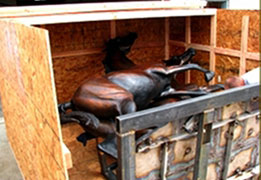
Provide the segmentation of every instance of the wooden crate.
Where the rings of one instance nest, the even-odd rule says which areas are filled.
[[[246,50],[245,45],[239,50],[235,50],[228,46],[222,44],[222,37],[218,33],[221,25],[225,28],[230,25],[219,21],[220,18],[230,13],[238,13],[234,11],[218,11],[218,17],[215,9],[197,9],[204,5],[196,2],[187,5],[182,1],[173,3],[169,2],[142,2],[118,4],[113,3],[105,4],[91,4],[37,7],[13,8],[0,8],[1,27],[0,36],[0,53],[2,57],[0,64],[0,89],[4,115],[6,122],[8,138],[25,179],[86,179],[93,177],[92,179],[103,179],[99,167],[96,149],[95,141],[90,142],[87,147],[82,147],[75,139],[83,130],[76,125],[70,125],[60,126],[57,108],[57,103],[68,101],[79,84],[85,79],[103,74],[103,67],[101,62],[104,57],[104,45],[107,40],[118,35],[123,35],[131,31],[137,32],[139,37],[135,43],[129,57],[135,60],[137,64],[160,61],[174,54],[179,53],[179,49],[193,47],[199,50],[199,54],[195,61],[205,63],[213,70],[218,70],[219,59],[215,58],[216,54],[222,54],[226,58],[230,56],[242,57],[240,65],[247,63],[254,67],[258,66],[259,58],[258,48],[254,47]],[[249,43],[255,46],[256,20],[251,15],[249,20],[251,27],[249,38],[242,38],[242,44],[248,39]],[[71,162],[66,160],[62,146],[63,141],[71,152],[73,167],[67,170]],[[179,80],[197,81],[188,73],[183,77]],[[209,40],[202,38],[197,39],[194,33],[206,36]],[[238,11],[240,15],[237,22],[241,22],[244,11]],[[177,37],[180,33],[184,38],[184,42]],[[222,81],[226,76],[221,72],[220,74]],[[247,12],[255,17],[256,12]],[[201,51],[206,51],[208,55],[202,55]],[[202,23],[193,24],[194,21],[202,21]],[[244,19],[243,28],[248,20]],[[203,30],[200,26],[204,26],[206,30]],[[242,30],[242,34],[249,34]],[[227,60],[220,60],[221,64]],[[218,82],[216,78],[212,83]],[[185,33],[180,29],[185,28]],[[205,27],[205,21],[209,23]],[[241,32],[241,26],[237,27]],[[228,22],[232,20],[225,18]],[[176,21],[180,22],[177,26]],[[232,59],[231,61],[240,61]],[[244,72],[243,68],[240,72]]]

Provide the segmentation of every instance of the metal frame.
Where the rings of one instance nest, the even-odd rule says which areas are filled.
[[[164,105],[159,107],[120,116],[116,118],[118,139],[118,179],[125,180],[135,180],[135,156],[136,148],[134,138],[134,133],[139,130],[149,128],[158,124],[166,123],[175,120],[175,121],[189,116],[198,114],[203,113],[207,110],[215,108],[219,108],[223,106],[237,102],[246,101],[259,96],[259,85],[250,85],[227,90],[221,92],[213,93],[208,95],[186,100],[171,104]],[[211,134],[212,124],[211,126],[207,115],[202,114],[201,122],[202,126],[202,131],[203,133],[203,126],[204,127],[210,132],[205,134]],[[207,163],[203,161],[200,161],[196,164],[197,168],[204,167],[201,163]],[[205,179],[204,174],[195,176],[194,179]],[[210,136],[209,136],[202,142],[206,144],[209,142]],[[205,138],[198,137],[198,141]],[[202,151],[198,150],[197,154]],[[196,149],[200,149],[201,145]],[[204,126],[206,123],[209,125]],[[203,123],[203,119],[205,123]]]

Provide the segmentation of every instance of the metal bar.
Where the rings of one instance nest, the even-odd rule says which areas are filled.
[[[259,97],[259,85],[249,85],[240,87],[226,90],[221,92],[213,93],[195,98],[190,99],[165,105],[158,107],[145,110],[116,117],[117,128],[117,132],[124,133],[132,130],[136,131],[154,126],[176,120],[193,115],[200,113],[207,109],[221,107],[225,105],[235,103],[233,102],[245,101],[254,97]]]
[[[165,140],[157,140],[151,144],[149,145],[140,146],[137,148],[137,152],[142,152],[151,149],[156,148],[167,142],[179,141],[180,140],[187,139],[191,137],[195,136],[198,134],[195,132],[190,134],[186,133],[182,133],[177,135],[175,134],[167,138],[169,139]],[[235,121],[235,119],[229,119],[219,122],[213,123],[212,128],[212,130],[217,129],[226,125],[232,122],[233,121]],[[256,116],[260,114],[259,110],[257,111],[255,111],[250,114],[247,113],[247,114],[240,115],[237,120],[239,121],[243,121],[249,118]]]
[[[118,165],[117,178],[120,180],[134,180],[136,179],[135,176],[136,175],[135,170],[135,151],[136,147],[135,140],[135,133],[134,131],[130,131],[130,132],[123,134],[117,134],[118,152]]]
[[[228,167],[228,166],[230,162],[231,152],[233,139],[234,135],[235,125],[236,124],[235,121],[229,123],[229,127],[226,139],[227,139],[227,141],[225,149],[225,157],[223,165],[222,176],[222,180],[226,180],[227,179]]]
[[[168,143],[164,143],[162,151],[162,158],[161,167],[161,171],[160,176],[161,174],[161,180],[166,180],[167,169],[168,165]]]
[[[208,161],[208,156],[210,148],[210,143],[212,131],[212,123],[208,123],[209,120],[208,119],[214,118],[214,110],[211,110],[213,111],[202,113],[200,114],[199,121],[199,127],[197,139],[196,155],[195,160],[194,171],[193,176],[193,180],[206,180]]]

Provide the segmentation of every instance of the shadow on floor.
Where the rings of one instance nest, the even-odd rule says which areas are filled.
[[[10,146],[7,139],[5,126],[3,118],[0,115],[0,180],[22,180],[23,178],[18,167],[13,154],[11,150]],[[0,111],[2,114],[1,110],[0,108]]]

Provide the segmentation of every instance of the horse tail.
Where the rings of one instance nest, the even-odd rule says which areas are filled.
[[[72,111],[73,107],[73,103],[70,101],[68,102],[66,102],[58,105],[58,110],[60,114],[63,113],[61,114],[65,114],[67,110],[71,109]]]
[[[90,127],[94,128],[98,128],[98,127],[100,123],[99,119],[94,115],[93,114],[82,111],[73,111],[66,114],[60,114],[60,120],[61,124],[72,123],[77,123],[82,126],[85,127],[89,126]]]

